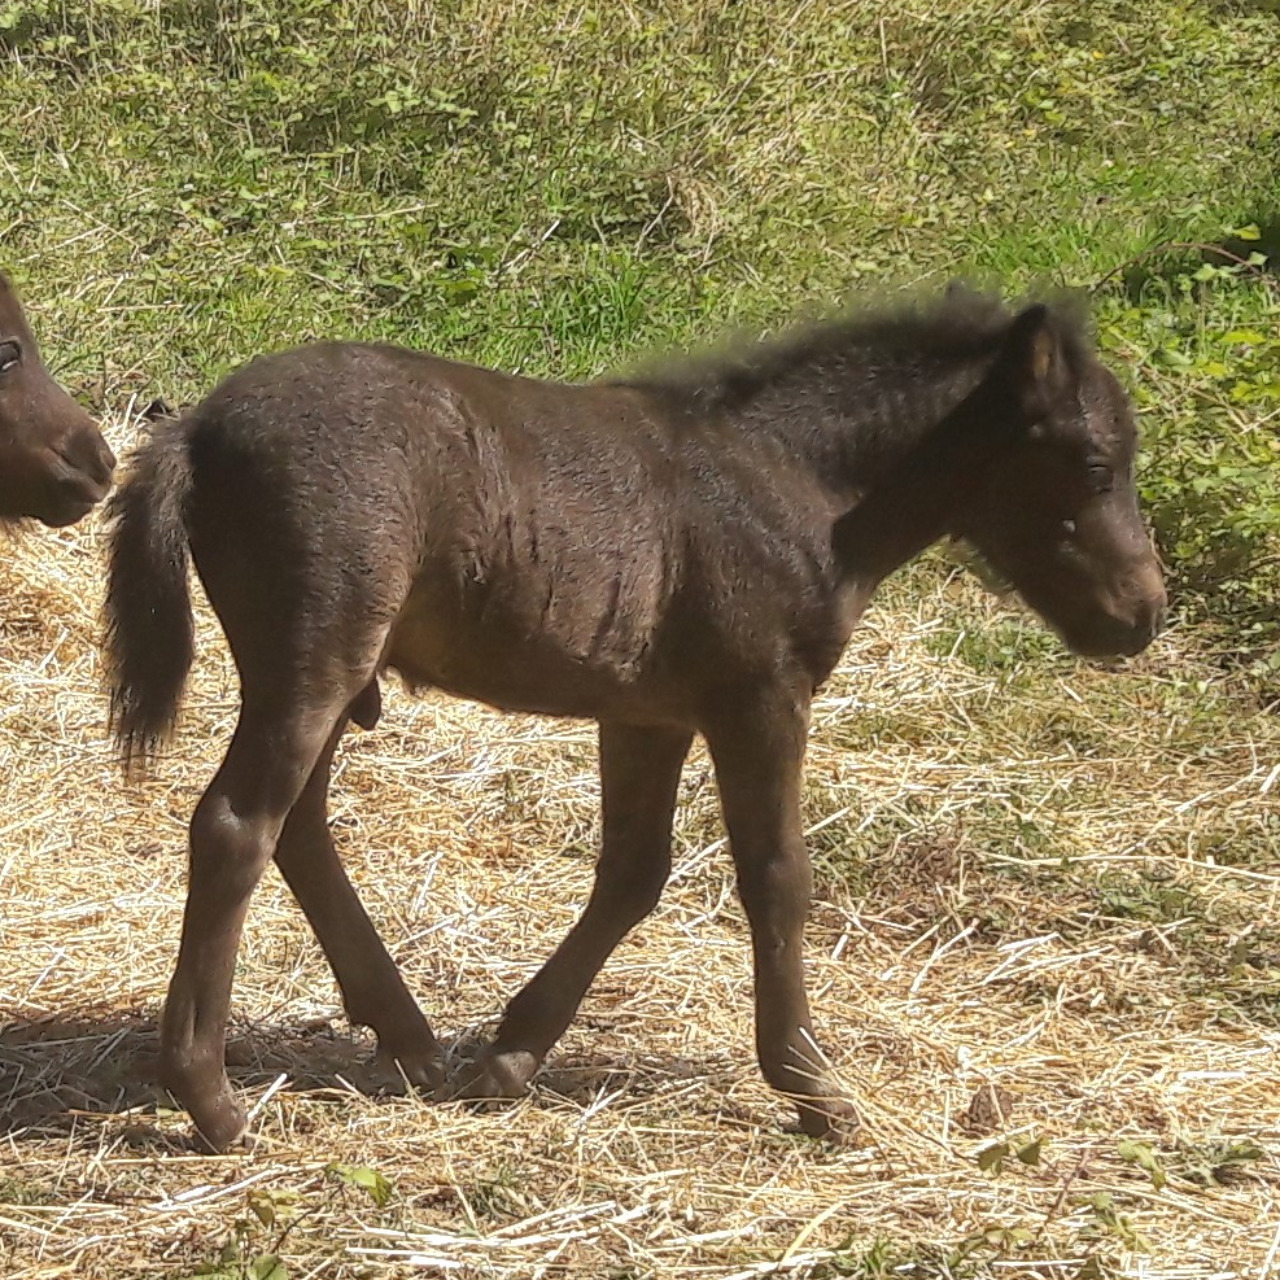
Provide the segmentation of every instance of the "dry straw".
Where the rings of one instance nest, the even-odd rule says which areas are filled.
[[[287,1276],[764,1276],[907,1275],[1248,1277],[1280,1276],[1280,1032],[1280,872],[1274,859],[1280,728],[1188,635],[1175,632],[1119,673],[1072,662],[971,581],[931,568],[891,592],[864,625],[816,711],[806,804],[820,887],[809,936],[811,987],[823,1042],[865,1115],[860,1146],[836,1153],[783,1132],[788,1110],[762,1085],[752,1059],[748,951],[704,754],[692,758],[683,784],[674,879],[658,912],[618,950],[528,1101],[488,1114],[393,1094],[372,1074],[368,1039],[345,1026],[320,952],[274,871],[255,899],[236,985],[232,1073],[254,1104],[251,1147],[215,1160],[191,1149],[185,1116],[160,1108],[150,1079],[156,1014],[174,955],[183,894],[185,822],[227,739],[237,701],[220,634],[202,614],[199,662],[178,741],[143,788],[124,790],[106,740],[96,636],[104,538],[96,517],[74,531],[33,533],[4,549],[0,695],[0,1273],[8,1278],[222,1275]],[[598,799],[591,726],[499,715],[438,696],[412,699],[390,686],[382,727],[346,741],[336,775],[333,818],[355,882],[441,1034],[473,1041],[568,928],[589,891]],[[1024,662],[1003,655],[991,636],[1034,650]],[[136,428],[120,421],[111,442],[124,447]]]

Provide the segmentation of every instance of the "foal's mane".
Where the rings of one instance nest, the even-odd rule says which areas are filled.
[[[613,383],[640,387],[696,402],[700,409],[735,409],[766,389],[786,381],[800,370],[820,379],[824,372],[836,372],[856,357],[857,363],[882,374],[916,377],[922,365],[956,364],[990,357],[1016,315],[997,296],[953,285],[941,298],[894,308],[850,313],[752,341],[734,343],[722,349],[645,368]],[[1068,298],[1048,303],[1048,316],[1071,366],[1079,370],[1089,349],[1083,314]]]

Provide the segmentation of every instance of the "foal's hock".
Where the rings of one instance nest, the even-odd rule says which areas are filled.
[[[189,899],[162,1027],[162,1076],[213,1148],[224,1149],[242,1133],[246,1113],[224,1074],[224,1039],[236,950],[253,887],[273,856],[308,917],[334,970],[350,1018],[375,1030],[380,1052],[420,1087],[442,1088],[440,1047],[345,877],[326,824],[330,762],[347,722],[376,723],[382,672],[504,708],[598,720],[604,837],[594,890],[579,923],[507,1009],[492,1046],[453,1091],[480,1098],[521,1094],[620,939],[655,906],[669,873],[672,818],[681,767],[695,733],[709,744],[753,944],[759,1062],[768,1081],[795,1101],[805,1131],[828,1136],[856,1122],[816,1049],[805,989],[800,942],[812,884],[799,807],[810,698],[834,666],[879,581],[944,534],[971,541],[1079,653],[1136,654],[1158,631],[1165,601],[1160,571],[1139,514],[1132,472],[1136,433],[1128,401],[1069,316],[1037,303],[1014,315],[993,299],[957,291],[919,311],[851,318],[648,378],[571,387],[505,375],[386,346],[326,343],[256,360],[140,448],[111,506],[114,522],[107,617],[115,731],[128,761],[141,760],[171,729],[194,648],[187,562],[192,559],[238,664],[243,702],[230,748],[191,820]]]

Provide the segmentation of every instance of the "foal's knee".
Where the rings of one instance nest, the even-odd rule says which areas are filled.
[[[811,904],[812,888],[812,874],[806,850],[802,845],[758,859],[738,858],[739,891],[748,914],[754,924],[768,927],[787,935],[802,928]]]

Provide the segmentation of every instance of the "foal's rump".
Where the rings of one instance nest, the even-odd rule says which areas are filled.
[[[114,526],[106,616],[114,727],[127,760],[139,761],[170,733],[194,652],[188,569],[193,560],[235,657],[246,696],[268,688],[285,701],[319,679],[373,674],[380,647],[409,588],[417,551],[403,443],[393,430],[366,430],[393,395],[393,387],[374,360],[363,383],[349,377],[349,354],[339,347],[318,347],[262,359],[233,375],[181,419],[167,421],[134,453],[128,475],[108,506]]]

